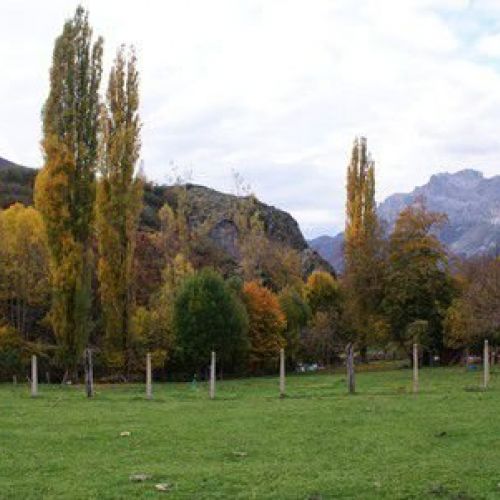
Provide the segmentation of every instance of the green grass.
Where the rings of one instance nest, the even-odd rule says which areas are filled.
[[[209,401],[207,386],[200,383],[195,390],[188,384],[155,384],[153,401],[144,400],[144,386],[98,386],[96,398],[87,401],[81,388],[40,385],[40,397],[30,398],[27,386],[0,385],[0,498],[57,498],[80,499],[142,498],[201,499],[207,498],[304,499],[355,498],[435,498],[458,499],[500,498],[500,385],[494,373],[489,391],[473,390],[480,385],[480,373],[466,373],[459,369],[422,369],[419,395],[411,394],[411,370],[358,373],[357,380],[358,395],[347,396],[343,373],[287,377],[287,397],[279,400],[277,378],[259,378],[219,382],[216,401]],[[130,474],[147,473],[153,478],[141,483],[130,482]],[[169,493],[156,493],[155,483],[167,482],[173,486]],[[120,437],[120,431],[130,431],[130,437]]]

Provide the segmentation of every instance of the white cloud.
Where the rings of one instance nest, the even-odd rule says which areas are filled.
[[[486,35],[478,40],[477,48],[480,53],[490,57],[500,58],[500,33],[496,33],[498,34]]]
[[[121,41],[136,44],[142,73],[143,156],[147,175],[164,182],[171,162],[193,171],[193,180],[226,190],[232,189],[231,168],[238,170],[251,184],[259,197],[294,214],[308,236],[339,230],[343,224],[345,169],[354,135],[365,134],[377,164],[378,198],[424,183],[431,174],[444,168],[455,170],[467,166],[481,168],[488,174],[499,173],[500,146],[495,136],[500,127],[500,69],[483,56],[493,56],[496,38],[490,34],[492,23],[500,24],[500,9],[465,0],[361,0],[357,2],[346,0],[268,0],[228,1],[182,0],[137,2],[130,0],[87,1],[95,31],[105,36],[107,65]],[[40,3],[33,0],[1,0],[0,17],[3,21],[0,49],[4,77],[0,79],[0,154],[30,165],[39,164],[40,108],[46,94],[52,44],[65,18],[71,15],[76,2],[63,0]],[[462,28],[474,22],[474,30]],[[487,16],[488,29],[482,27]]]

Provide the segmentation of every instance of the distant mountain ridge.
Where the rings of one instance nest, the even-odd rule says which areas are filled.
[[[466,257],[493,251],[496,247],[500,247],[500,175],[487,178],[479,171],[472,169],[467,169],[454,173],[441,173],[433,175],[425,185],[417,187],[410,193],[397,193],[390,196],[378,206],[379,217],[387,222],[388,230],[392,229],[399,213],[419,197],[424,197],[429,209],[447,214],[449,222],[437,233],[440,239],[452,253]],[[309,245],[339,270],[343,270],[343,232],[334,237],[322,236],[309,241]]]

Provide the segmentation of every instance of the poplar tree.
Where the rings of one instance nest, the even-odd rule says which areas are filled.
[[[50,318],[54,332],[60,347],[59,353],[62,366],[75,377],[79,360],[91,329],[90,313],[92,300],[91,291],[91,274],[93,258],[91,243],[93,215],[95,196],[95,177],[98,149],[99,88],[102,71],[103,40],[99,38],[94,42],[87,12],[79,5],[73,18],[65,22],[62,33],[55,41],[50,78],[50,91],[42,112],[44,165],[36,180],[35,193],[35,202],[43,217],[47,233],[50,256],[52,299]]]
[[[345,275],[344,280],[347,290],[347,312],[349,316],[352,331],[364,355],[368,343],[376,333],[373,325],[379,323],[377,316],[382,298],[383,286],[383,241],[380,224],[376,213],[375,190],[375,166],[368,152],[366,138],[356,138],[352,151],[351,160],[347,169],[347,193],[345,239]]]
[[[98,274],[105,332],[105,340],[109,362],[129,371],[131,356],[131,320],[134,310],[133,276],[136,233],[142,207],[143,183],[137,167],[140,151],[140,120],[138,112],[139,100],[138,86],[139,82],[135,53],[132,49],[127,59],[123,46],[118,52],[109,77],[106,106],[102,113],[102,133],[103,137],[100,162],[100,178],[98,183],[96,212],[99,255]]]

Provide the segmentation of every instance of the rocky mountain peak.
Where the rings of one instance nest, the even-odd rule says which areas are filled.
[[[481,253],[492,251],[500,245],[500,175],[489,178],[485,177],[482,172],[474,169],[466,169],[453,173],[444,172],[432,175],[428,182],[408,193],[397,193],[390,196],[378,206],[378,212],[381,219],[385,220],[389,231],[393,228],[395,222],[400,212],[419,197],[423,197],[429,209],[447,214],[448,222],[441,230],[438,235],[452,253],[467,257]],[[310,241],[310,245],[338,269],[343,269],[343,254],[340,245],[344,245],[341,234],[334,237],[320,237]]]

